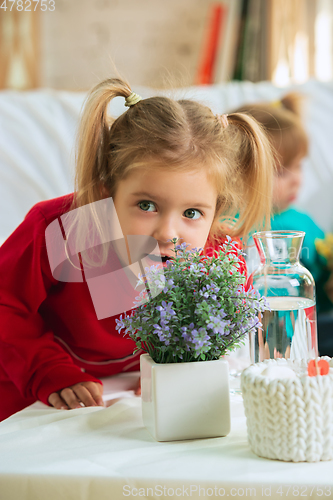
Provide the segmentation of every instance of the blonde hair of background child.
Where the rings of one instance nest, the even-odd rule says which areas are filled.
[[[116,119],[109,117],[108,110],[109,102],[116,97],[127,98],[132,92],[129,84],[124,80],[116,78],[104,80],[93,88],[87,98],[78,132],[75,189],[72,209],[87,205],[97,201],[115,194],[119,182],[139,167],[169,169],[182,171],[205,168],[208,176],[217,188],[218,193],[215,216],[211,231],[210,238],[218,238],[222,233],[234,236],[247,236],[253,227],[262,228],[264,223],[269,224],[271,209],[272,176],[274,163],[271,146],[260,125],[249,116],[239,113],[228,114],[228,127],[222,126],[218,116],[214,115],[210,108],[195,101],[183,99],[178,101],[165,97],[152,97],[140,100]],[[237,222],[231,228],[228,219],[238,214]],[[78,234],[85,222],[78,220]],[[96,221],[97,231],[102,232],[102,226]],[[226,222],[218,222],[222,214]]]
[[[256,119],[264,128],[267,133],[270,140],[277,153],[279,164],[287,168],[296,157],[303,157],[307,155],[308,151],[308,137],[302,122],[302,107],[304,98],[301,94],[294,92],[289,92],[280,101],[251,103],[244,105],[236,109],[235,112],[240,113],[244,113]]]

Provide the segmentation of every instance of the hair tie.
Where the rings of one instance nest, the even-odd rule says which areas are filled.
[[[143,99],[143,98],[134,92],[133,91],[130,95],[125,98],[125,106],[130,107],[136,104]]]
[[[216,116],[219,122],[224,129],[228,127],[229,123],[228,118],[228,114],[217,114]]]
[[[282,103],[281,100],[276,100],[274,101],[273,101],[270,103],[272,107],[277,108],[278,108],[282,107]]]

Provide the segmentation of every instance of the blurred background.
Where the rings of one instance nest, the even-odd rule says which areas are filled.
[[[333,0],[75,0],[0,0],[0,245],[18,225],[32,205],[39,201],[72,192],[75,163],[75,138],[83,103],[90,88],[105,78],[119,74],[128,80],[133,89],[145,98],[158,93],[176,98],[193,98],[210,106],[214,113],[228,112],[246,103],[260,101],[275,102],[292,89],[304,95],[304,122],[310,138],[310,150],[303,163],[303,183],[295,206],[308,212],[327,231],[333,231],[333,156],[332,151],[333,107]],[[123,99],[117,98],[110,105],[111,115],[118,116],[126,110]]]
[[[270,81],[279,86],[301,83],[312,77],[322,81],[331,80],[333,75],[333,0],[224,0],[216,3],[206,0],[19,0],[0,0],[0,88],[24,90],[43,87],[66,90],[86,90],[103,78],[114,74],[114,67],[133,84],[161,88],[225,82],[231,80]]]

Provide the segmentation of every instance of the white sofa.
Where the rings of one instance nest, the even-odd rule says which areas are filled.
[[[0,91],[0,244],[4,241],[21,221],[31,206],[41,200],[59,196],[72,191],[74,164],[74,143],[76,129],[80,112],[86,93],[80,93],[43,89],[29,92]],[[310,81],[305,84],[292,87],[308,96],[305,123],[310,136],[310,155],[304,162],[304,183],[296,205],[310,214],[324,230],[333,232],[333,83],[323,83],[315,81]],[[197,99],[210,105],[214,112],[226,112],[244,103],[262,100],[276,100],[290,89],[275,88],[271,83],[232,82],[227,84],[175,90],[166,94],[178,98],[186,97]],[[126,110],[123,99],[117,98],[111,106],[111,112],[116,116]],[[145,98],[156,93],[151,88],[133,88]]]

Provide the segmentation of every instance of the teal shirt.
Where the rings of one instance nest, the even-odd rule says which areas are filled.
[[[300,257],[302,263],[311,273],[316,283],[317,305],[317,311],[323,312],[333,308],[332,304],[325,293],[324,286],[329,276],[329,272],[326,266],[325,259],[318,254],[315,245],[315,239],[323,239],[325,235],[324,231],[316,225],[310,216],[295,209],[290,208],[285,211],[274,215],[271,219],[271,230],[297,230],[304,231],[305,235]]]

